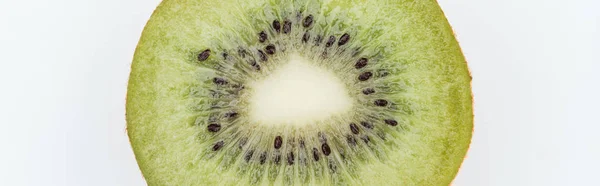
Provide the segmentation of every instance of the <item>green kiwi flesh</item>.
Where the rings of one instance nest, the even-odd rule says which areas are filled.
[[[455,177],[469,147],[473,125],[472,102],[469,71],[459,46],[443,13],[435,0],[344,0],[163,0],[145,27],[134,56],[127,94],[127,131],[139,166],[148,185],[448,185]]]

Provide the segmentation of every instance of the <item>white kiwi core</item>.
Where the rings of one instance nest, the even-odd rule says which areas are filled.
[[[343,114],[349,111],[353,105],[353,99],[349,96],[347,88],[337,76],[332,72],[313,64],[298,54],[290,54],[287,63],[283,64],[266,77],[257,81],[249,83],[253,91],[249,99],[250,109],[249,117],[253,121],[265,125],[295,125],[302,126],[325,120],[333,116]]]

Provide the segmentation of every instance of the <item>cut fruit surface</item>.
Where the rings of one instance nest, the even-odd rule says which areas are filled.
[[[353,101],[349,95],[348,90],[341,81],[334,73],[322,69],[312,64],[298,54],[291,54],[287,60],[288,62],[265,78],[249,83],[253,90],[249,99],[249,120],[265,125],[302,125],[313,124],[335,115],[339,115],[347,113],[352,107]]]
[[[164,0],[154,13],[145,28],[135,53],[127,94],[127,131],[140,168],[149,185],[448,185],[454,178],[469,146],[473,124],[473,116],[470,77],[464,57],[440,8],[434,0],[415,1],[359,0],[249,0]]]

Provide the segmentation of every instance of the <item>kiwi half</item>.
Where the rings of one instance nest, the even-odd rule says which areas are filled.
[[[454,179],[469,146],[473,124],[473,116],[470,77],[465,60],[449,25],[436,1],[432,0],[228,0],[164,0],[145,27],[134,57],[127,95],[127,131],[140,168],[149,185],[447,185]]]

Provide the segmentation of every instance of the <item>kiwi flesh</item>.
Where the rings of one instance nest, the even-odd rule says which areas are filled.
[[[435,0],[408,1],[368,0],[164,0],[155,11],[143,32],[135,53],[128,88],[126,111],[127,131],[140,168],[148,185],[447,185],[454,179],[469,146],[473,124],[472,100],[468,68],[459,46],[443,13]]]

